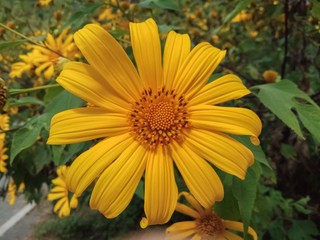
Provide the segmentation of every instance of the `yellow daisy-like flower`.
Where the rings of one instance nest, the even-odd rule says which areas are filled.
[[[9,205],[14,205],[16,198],[16,185],[13,179],[11,178],[8,185],[8,191],[7,189],[8,199]]]
[[[8,159],[8,155],[5,153],[7,150],[8,149],[4,147],[4,143],[3,140],[0,140],[0,173],[6,173],[7,171],[6,164],[7,166],[6,160]]]
[[[39,76],[43,75],[45,79],[49,79],[54,75],[55,68],[59,70],[62,66],[68,59],[72,60],[79,56],[78,50],[76,46],[73,41],[73,34],[68,34],[68,27],[61,32],[59,36],[55,39],[53,35],[49,33],[45,41],[45,45],[47,48],[35,45],[31,47],[36,50],[37,56],[34,58],[36,67],[35,72],[36,75]]]
[[[145,189],[144,205],[146,217],[141,222],[142,227],[153,224],[161,224],[168,221],[175,209],[178,192],[174,174],[175,163],[190,191],[203,206],[209,207],[214,200],[221,200],[224,194],[222,185],[218,176],[209,163],[213,164],[224,171],[244,179],[248,167],[254,162],[252,151],[224,133],[251,136],[253,142],[258,143],[258,136],[261,130],[261,121],[255,113],[247,109],[217,106],[213,106],[229,100],[236,99],[250,93],[237,76],[230,74],[207,84],[208,79],[225,55],[225,51],[216,48],[205,42],[201,43],[190,50],[191,43],[188,35],[170,32],[167,37],[162,64],[161,48],[157,25],[154,20],[150,19],[142,23],[130,23],[130,31],[132,47],[138,72],[121,46],[110,34],[96,24],[89,24],[75,34],[75,42],[89,63],[71,62],[67,63],[57,80],[64,88],[95,106],[72,109],[60,113],[54,116],[51,122],[49,144],[68,144],[100,138],[105,138],[90,149],[79,156],[71,165],[66,179],[69,189],[78,196],[97,178],[90,201],[91,208],[97,209],[108,218],[113,218],[120,214],[130,203],[140,179],[144,173]]]
[[[54,1],[52,0],[38,0],[38,5],[41,6],[47,6],[52,2]]]
[[[78,204],[78,200],[76,196],[74,194],[69,202],[69,194],[66,183],[66,176],[68,171],[68,167],[64,165],[58,168],[56,172],[57,172],[57,178],[53,179],[52,182],[55,186],[55,187],[51,189],[49,194],[48,195],[48,199],[49,201],[58,200],[53,209],[55,213],[57,213],[59,218],[64,217],[66,217],[70,215],[71,208],[76,208]]]
[[[10,126],[9,128],[9,119],[10,119],[8,115],[9,114],[0,114],[0,141],[2,141],[3,142],[5,138],[5,133],[2,132],[5,131],[9,130]]]
[[[21,78],[23,73],[26,73],[30,75],[33,71],[35,67],[39,62],[39,58],[40,52],[36,50],[33,51],[28,53],[24,55],[19,55],[19,58],[23,61],[19,62],[16,62],[11,65],[11,70],[9,74],[10,78],[13,78],[18,77],[16,78]]]
[[[179,195],[185,197],[192,207],[178,202],[176,207],[176,211],[182,213],[191,217],[196,220],[190,221],[184,221],[175,223],[166,229],[166,240],[180,240],[184,239],[201,240],[241,240],[242,238],[232,232],[228,231],[229,230],[240,232],[244,231],[242,222],[224,220],[215,214],[211,207],[204,209],[200,204],[190,193],[183,192]],[[248,233],[252,236],[254,240],[257,240],[257,235],[255,231],[250,227],[248,229]]]

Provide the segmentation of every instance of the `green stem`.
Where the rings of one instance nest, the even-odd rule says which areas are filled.
[[[23,38],[24,39],[25,39],[31,43],[36,45],[44,47],[42,45],[36,42],[30,38],[22,34],[7,26],[1,23],[0,22],[0,26],[4,28],[9,31],[13,32],[15,34]]]
[[[9,90],[9,94],[10,96],[18,94],[30,92],[35,91],[46,89],[58,87],[60,87],[60,85],[58,84],[53,84],[49,85],[46,85],[32,88],[20,89],[11,89]]]

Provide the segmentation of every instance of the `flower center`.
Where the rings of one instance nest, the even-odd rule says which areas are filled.
[[[196,220],[197,230],[197,232],[201,235],[202,239],[206,239],[211,240],[216,239],[224,230],[224,226],[222,220],[215,214],[211,212],[206,214],[200,218]]]
[[[129,116],[129,120],[131,127],[131,132],[135,139],[144,144],[146,144],[149,148],[154,149],[159,145],[167,145],[174,140],[178,141],[182,141],[182,132],[186,129],[190,127],[190,123],[188,121],[187,102],[183,96],[178,97],[174,90],[169,91],[165,87],[154,93],[151,89],[143,91],[141,98],[139,100],[132,104],[132,110]]]

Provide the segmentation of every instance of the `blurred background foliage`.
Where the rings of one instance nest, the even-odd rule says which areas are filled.
[[[77,155],[90,147],[92,142],[58,146],[46,145],[51,116],[63,110],[86,105],[81,100],[62,89],[55,82],[63,63],[59,57],[51,54],[48,60],[54,68],[38,68],[44,63],[34,62],[32,43],[43,44],[50,34],[57,40],[65,29],[70,35],[88,23],[99,23],[120,42],[132,58],[128,27],[129,21],[143,21],[151,16],[158,23],[162,41],[170,30],[189,34],[194,45],[205,40],[219,48],[228,50],[226,57],[209,81],[227,73],[236,73],[253,93],[231,104],[248,107],[259,115],[263,123],[263,131],[261,137],[261,147],[253,147],[247,138],[238,138],[255,153],[256,163],[249,169],[246,179],[242,181],[218,171],[225,186],[225,199],[216,205],[216,210],[223,218],[240,220],[256,229],[260,239],[315,239],[319,236],[320,216],[319,202],[320,196],[320,106],[320,59],[319,55],[320,37],[320,3],[316,0],[245,0],[241,1],[213,0],[202,1],[180,0],[109,1],[95,0],[1,0],[0,5],[0,22],[6,26],[0,27],[0,75],[2,79],[0,97],[3,108],[0,121],[2,145],[0,158],[7,159],[6,170],[1,173],[0,195],[3,199],[8,198],[10,182],[18,186],[23,182],[24,188],[14,188],[14,195],[23,194],[30,201],[38,202],[45,197],[42,190],[43,184],[50,185],[58,166],[70,163]],[[137,228],[143,212],[143,184],[140,184],[133,201],[125,212],[115,220],[106,220],[99,213],[87,211],[89,191],[83,198],[81,206],[68,218],[60,220],[53,217],[48,224],[41,227],[38,232],[42,237],[48,234],[63,239],[88,239],[88,235],[109,239]],[[74,53],[70,58],[82,60],[80,53]],[[180,214],[174,214],[171,223],[181,218]],[[186,188],[176,173],[181,190]],[[53,49],[61,55],[63,49]],[[88,219],[95,219],[96,224],[92,224]],[[20,66],[21,72],[17,72],[15,66]],[[8,116],[10,126],[5,126]],[[24,71],[18,63],[23,63]]]

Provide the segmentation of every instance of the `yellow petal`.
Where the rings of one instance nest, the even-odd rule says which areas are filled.
[[[57,186],[53,188],[50,190],[50,193],[64,192],[66,189],[66,188],[61,186]]]
[[[189,203],[200,215],[201,217],[205,212],[204,208],[200,205],[200,204],[194,197],[193,195],[188,192],[183,192],[179,193],[179,200],[181,196],[184,196]],[[183,204],[177,203],[177,211],[184,210],[190,211],[186,208],[181,206],[185,205]],[[185,214],[191,216],[187,211]]]
[[[140,96],[141,89],[139,76],[134,66],[120,44],[104,29],[96,24],[89,24],[74,34],[75,43],[89,63],[108,81],[115,91],[116,91],[127,99],[132,101]]]
[[[128,99],[125,100],[121,98],[123,96],[116,92],[110,84],[91,66],[87,64],[78,62],[69,62],[64,65],[63,70],[57,79],[57,81],[59,84],[70,92],[88,102],[101,107],[105,108],[110,111],[115,112],[127,112],[128,103]]]
[[[178,191],[174,176],[173,162],[166,148],[158,147],[157,151],[151,153],[147,163],[145,177],[145,202],[144,207],[148,225],[163,224],[167,222],[171,217],[173,213],[177,203]]]
[[[132,48],[139,73],[145,87],[151,87],[155,91],[162,86],[162,79],[161,48],[157,25],[153,19],[148,19],[147,21],[140,23],[130,23],[130,34],[131,38]]]
[[[54,179],[53,178],[52,183],[55,185],[65,187],[66,185],[65,181],[63,181],[65,180],[59,177],[58,177]]]
[[[205,130],[193,129],[188,135],[185,140],[185,144],[189,147],[200,156],[207,160],[222,170],[238,177],[241,179],[245,179],[246,172],[249,166],[253,164],[254,157],[251,151],[243,145],[237,141],[228,136],[221,133],[210,132]]]
[[[78,199],[75,194],[73,194],[71,199],[70,202],[70,207],[73,208],[77,208],[78,204]]]
[[[50,202],[51,201],[63,198],[67,196],[67,193],[65,192],[61,192],[59,193],[49,193],[47,198]]]
[[[55,211],[53,212],[57,212],[63,205],[64,204],[68,201],[67,197],[65,197],[63,198],[58,201],[57,202],[55,205],[53,210]]]
[[[45,79],[49,79],[53,76],[54,72],[54,65],[52,64],[45,70],[44,75]]]
[[[131,200],[145,169],[147,159],[146,158],[146,148],[135,141],[125,149],[121,154],[100,176],[93,190],[90,201],[90,207],[93,209],[98,209],[107,218],[112,218],[116,217],[127,207]]]
[[[244,239],[239,236],[233,233],[226,231],[224,231],[223,234],[224,239],[231,240],[242,240]]]
[[[62,206],[60,210],[58,215],[60,218],[63,217],[68,217],[70,214],[70,208],[67,200]]]
[[[262,125],[260,118],[252,111],[248,109],[243,108],[223,107],[219,106],[201,105],[196,105],[194,106],[190,106],[188,109],[190,113],[190,117],[189,118],[192,125],[194,127],[211,131],[217,131],[239,135],[248,135],[254,137],[256,140],[261,133]]]
[[[172,156],[176,165],[184,180],[190,192],[198,201],[204,208],[212,207],[215,201],[220,201],[223,199],[224,193],[223,187],[219,177],[214,170],[204,159],[200,157],[191,150],[188,146],[184,145],[180,145],[174,141],[171,148],[172,152]]]
[[[184,239],[196,233],[196,222],[194,221],[181,221],[183,222],[179,222],[175,223],[166,229],[166,240],[177,240]]]
[[[208,43],[204,42],[199,44],[194,48],[191,51],[183,63],[180,67],[177,73],[173,83],[173,87],[177,90],[178,94],[185,94],[187,98],[191,98],[195,94],[204,86],[212,73],[224,57],[226,52],[214,47]]]
[[[184,204],[177,202],[176,209],[176,211],[188,216],[192,217],[196,219],[197,219],[201,217],[199,213],[200,212],[198,212],[192,208]]]
[[[126,116],[124,114],[108,113],[108,111],[102,108],[96,107],[86,107],[82,108],[77,108],[69,110],[64,111],[57,114],[53,117],[51,121],[50,132],[49,138],[47,144],[67,144],[81,142],[104,137],[110,137],[120,135],[130,131],[129,129]]]
[[[233,74],[229,74],[217,79],[210,83],[206,85],[197,93],[192,97],[188,103],[190,106],[200,104],[209,104],[207,105],[217,104],[221,103],[240,98],[250,93],[250,92],[243,84],[240,78]]]
[[[223,223],[225,227],[225,228],[241,232],[245,231],[244,230],[243,223],[235,221],[232,221],[224,220]],[[254,240],[257,240],[257,235],[253,228],[249,227],[248,229],[248,233],[252,236]]]
[[[68,189],[76,194],[76,196],[80,196],[83,191],[105,170],[105,168],[113,162],[134,140],[129,134],[125,134],[118,136],[109,138],[104,140],[100,142],[90,149],[83,153],[78,157],[74,160],[69,169],[66,178]]]
[[[173,31],[172,31],[168,34],[164,50],[163,68],[163,72],[164,84],[168,89],[172,89],[172,84],[178,70],[186,58],[190,51],[190,45],[191,45],[189,36],[186,34],[178,34]]]

